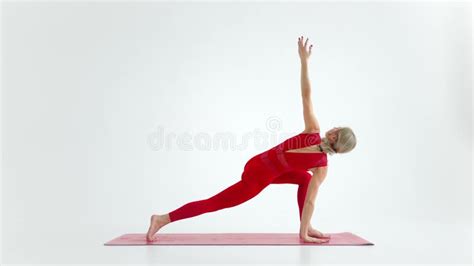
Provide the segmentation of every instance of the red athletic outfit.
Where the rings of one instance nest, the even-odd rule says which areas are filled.
[[[290,183],[298,185],[297,201],[298,201],[300,220],[302,213],[303,207],[309,182],[312,176],[308,171],[309,168],[327,166],[327,157],[325,152],[307,153],[284,152],[288,150],[302,148],[308,146],[319,144],[321,140],[319,133],[301,133],[287,139],[274,147],[251,158],[245,165],[244,170],[241,176],[241,180],[215,195],[207,199],[188,203],[169,213],[171,222],[196,216],[201,214],[235,206],[240,204],[254,197],[270,184],[275,184]]]

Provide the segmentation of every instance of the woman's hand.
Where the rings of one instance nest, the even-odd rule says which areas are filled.
[[[320,244],[329,242],[330,239],[328,238],[315,238],[308,235],[309,234],[300,233],[299,236],[302,241],[303,239],[303,242],[318,243]]]
[[[301,61],[302,62],[307,62],[311,54],[311,50],[313,45],[310,45],[308,48],[308,42],[309,38],[308,37],[303,45],[303,41],[304,39],[302,35],[301,37],[298,38],[298,50]]]
[[[311,237],[323,238],[327,238],[327,239],[331,238],[331,236],[326,234],[324,234],[317,230],[311,227],[310,227],[307,234]]]

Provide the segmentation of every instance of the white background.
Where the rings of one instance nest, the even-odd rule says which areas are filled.
[[[471,179],[472,145],[472,39],[471,4],[442,2],[316,3],[110,3],[9,3],[2,4],[2,253],[4,263],[29,263],[190,262],[229,262],[223,254],[219,261],[215,248],[207,249],[210,256],[193,254],[200,247],[158,247],[118,248],[102,246],[105,242],[122,234],[147,232],[150,215],[167,213],[191,201],[206,199],[238,181],[248,159],[304,129],[301,104],[297,37],[303,35],[314,45],[309,68],[314,108],[323,133],[335,126],[350,126],[357,136],[357,147],[349,154],[328,156],[328,176],[317,197],[312,225],[325,233],[350,231],[376,243],[374,247],[315,249],[320,255],[286,246],[287,252],[254,249],[261,262],[277,262],[380,263],[467,263],[471,262],[472,183]],[[161,233],[219,232],[298,232],[297,185],[271,185],[253,199],[239,206],[178,221],[162,228]],[[240,146],[227,149],[221,145],[206,147],[194,140],[214,140],[221,133],[228,133]],[[236,262],[255,262],[249,249],[231,259]],[[156,144],[174,134],[192,139],[188,144],[171,137],[168,147]],[[256,131],[267,135],[263,145],[257,145]]]

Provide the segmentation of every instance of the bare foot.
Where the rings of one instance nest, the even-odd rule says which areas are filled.
[[[169,218],[168,220],[167,215],[152,215],[150,219],[150,224],[146,237],[147,241],[154,241],[157,239],[156,236],[154,236],[157,231],[162,227],[168,223],[169,223]]]

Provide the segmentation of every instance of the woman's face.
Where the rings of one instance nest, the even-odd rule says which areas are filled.
[[[337,140],[337,134],[338,132],[341,127],[335,127],[325,133],[326,138],[328,139],[331,144],[334,144]]]

